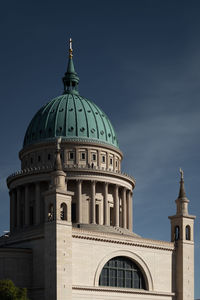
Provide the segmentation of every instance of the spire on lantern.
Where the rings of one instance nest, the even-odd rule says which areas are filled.
[[[55,157],[55,161],[54,170],[56,171],[60,171],[64,170],[62,169],[61,154],[60,156],[61,148],[60,146],[61,142],[61,138],[60,136],[57,140],[56,145]]]
[[[78,89],[79,77],[78,77],[74,67],[73,58],[72,37],[71,39],[70,37],[69,44],[69,57],[67,71],[65,74],[64,78],[63,76],[64,90],[64,94],[66,93],[79,94],[78,91]]]

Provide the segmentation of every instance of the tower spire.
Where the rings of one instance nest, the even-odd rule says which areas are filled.
[[[63,76],[64,90],[64,94],[67,93],[75,94],[79,94],[78,91],[78,89],[79,77],[78,77],[74,67],[73,58],[72,37],[71,39],[70,37],[69,44],[69,57],[68,61],[67,72],[66,71],[64,78]]]
[[[184,184],[184,173],[182,169],[180,167],[180,186],[178,198],[176,199],[177,209],[177,215],[188,215],[188,205],[189,201],[187,197],[186,196]]]

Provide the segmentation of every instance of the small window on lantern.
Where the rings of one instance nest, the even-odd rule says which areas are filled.
[[[81,152],[81,160],[85,160],[86,159],[86,155],[85,152]]]
[[[72,160],[74,159],[74,152],[69,152],[69,159]]]

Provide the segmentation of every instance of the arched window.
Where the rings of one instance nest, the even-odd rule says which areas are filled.
[[[60,207],[60,219],[63,220],[67,220],[67,205],[64,203],[62,203]]]
[[[191,230],[189,224],[188,226],[187,224],[185,233],[186,235],[186,240],[190,240],[191,238]]]
[[[130,259],[126,257],[120,256],[113,258],[106,263],[102,270],[99,281],[99,285],[102,286],[122,287],[127,288],[146,289],[145,284],[144,278],[142,273],[138,266]]]
[[[50,222],[54,220],[54,209],[53,204],[51,204],[49,205],[48,216],[48,221]]]
[[[176,241],[179,240],[180,236],[180,230],[179,226],[176,226],[175,229],[174,236],[175,234],[175,239]]]

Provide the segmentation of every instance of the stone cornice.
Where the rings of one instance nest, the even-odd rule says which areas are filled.
[[[164,296],[168,297],[171,296],[175,296],[175,293],[168,292],[154,291],[149,291],[141,289],[131,289],[125,288],[109,287],[105,287],[101,286],[97,287],[91,286],[72,286],[72,289],[75,290],[85,291],[92,292],[100,292],[113,293],[111,292],[117,293],[132,294],[149,295],[160,296]]]
[[[133,237],[126,235],[128,236],[122,235],[116,235],[111,233],[107,233],[95,232],[83,230],[77,228],[73,228],[72,231],[72,238],[91,240],[102,242],[112,243],[117,244],[127,245],[145,248],[159,249],[168,251],[172,251],[175,249],[174,244],[175,243],[169,242],[140,238]]]
[[[118,172],[97,167],[91,168],[85,167],[81,167],[77,165],[64,165],[64,169],[67,173],[67,177],[71,177],[73,176],[82,174],[83,175],[88,175],[107,176],[116,177],[120,179],[128,181],[134,188],[135,184],[135,179],[127,174],[126,173]],[[9,186],[12,181],[24,177],[24,176],[42,174],[48,174],[53,171],[53,166],[49,165],[46,166],[29,168],[18,171],[10,175],[7,179],[7,185]]]

